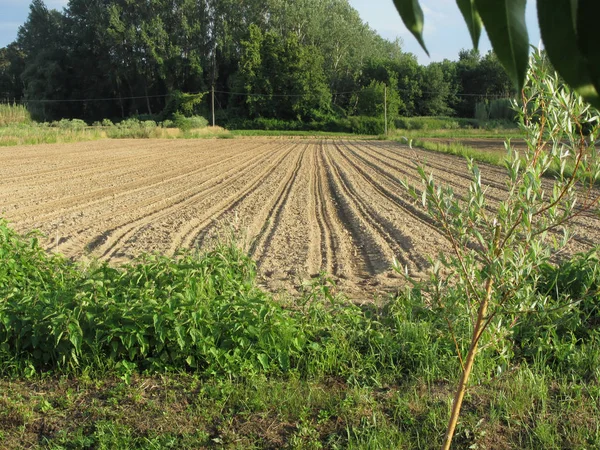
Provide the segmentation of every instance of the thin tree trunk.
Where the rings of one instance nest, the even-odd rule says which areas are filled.
[[[476,354],[478,349],[478,345],[485,323],[487,311],[491,297],[493,284],[493,280],[491,278],[487,280],[485,297],[479,308],[478,315],[473,332],[471,344],[467,356],[463,372],[455,396],[442,450],[449,450],[451,445],[457,423],[471,372]]]

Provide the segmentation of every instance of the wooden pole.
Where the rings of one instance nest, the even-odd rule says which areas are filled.
[[[384,85],[384,126],[385,134],[387,137],[388,132],[387,115],[387,85]]]
[[[215,127],[215,94],[214,85],[213,83],[212,90],[212,126]]]

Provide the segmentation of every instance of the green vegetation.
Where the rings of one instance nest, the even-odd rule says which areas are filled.
[[[0,127],[3,127],[11,125],[24,124],[29,123],[31,120],[30,114],[25,107],[21,105],[12,104],[4,104],[0,103]]]
[[[115,138],[119,139],[130,138],[140,138],[144,139],[153,138],[158,138],[162,137],[162,130],[158,127],[157,123],[151,120],[141,121],[137,119],[127,119],[115,125],[111,124],[104,130],[108,138]]]
[[[395,128],[402,130],[417,130],[421,131],[434,130],[468,130],[475,129],[480,127],[480,122],[475,119],[464,119],[448,117],[401,117],[394,120]]]
[[[79,126],[71,128],[65,127],[63,121],[63,126],[51,126],[48,124],[24,123],[0,127],[0,147],[5,146],[62,143],[86,141],[100,139],[103,135],[101,129],[87,127],[85,128]]]
[[[506,155],[506,151],[491,151],[479,150],[473,147],[461,144],[460,142],[454,143],[446,143],[416,140],[408,140],[410,145],[428,150],[472,159],[476,161],[492,164],[498,166],[502,166]],[[395,140],[402,142],[407,142],[407,138],[396,138]]]
[[[38,245],[35,234],[20,237],[4,221],[0,225],[0,293],[5,300],[0,306],[0,358],[3,375],[0,420],[3,424],[0,442],[3,446],[127,448],[191,448],[218,445],[227,448],[289,447],[294,448],[385,448],[438,448],[449,412],[447,400],[460,369],[454,345],[468,337],[469,330],[456,325],[454,338],[448,335],[444,315],[430,304],[428,294],[414,287],[375,306],[349,304],[325,277],[314,281],[299,298],[283,305],[256,286],[254,263],[231,243],[203,255],[186,254],[174,259],[148,255],[129,265],[114,268],[103,264],[78,266],[59,256],[46,254]],[[596,250],[559,265],[545,264],[535,296],[539,299],[538,313],[523,316],[511,330],[508,346],[489,340],[479,357],[456,441],[459,446],[502,444],[501,448],[537,448],[541,445],[575,447],[600,445],[598,400],[600,371],[596,363],[600,354],[600,270]],[[447,305],[465,303],[462,292],[455,289]]]
[[[466,392],[479,355],[492,343],[499,348],[501,354],[513,352],[508,341],[516,336],[506,323],[519,324],[525,315],[545,317],[550,300],[539,296],[540,288],[544,285],[543,270],[567,244],[570,238],[570,223],[581,214],[600,214],[599,199],[593,185],[600,180],[600,164],[594,142],[600,130],[596,111],[570,91],[546,62],[543,53],[538,50],[532,56],[522,93],[523,103],[514,106],[528,148],[523,152],[506,143],[507,155],[504,164],[507,174],[508,194],[493,206],[477,165],[470,158],[467,164],[473,178],[466,194],[457,196],[451,186],[442,186],[420,165],[421,186],[406,186],[416,202],[420,202],[453,250],[441,256],[433,267],[429,283],[423,287],[432,303],[447,320],[450,334],[455,338],[457,356],[461,362],[462,373],[456,389],[443,448],[448,450],[451,446]],[[597,292],[597,286],[581,284],[587,271],[569,270],[577,293],[583,291],[589,286]],[[572,362],[577,367],[575,376],[588,376],[591,360]],[[551,283],[549,289],[557,289],[556,296],[568,302],[570,292]],[[557,284],[570,276],[550,276]],[[552,180],[546,186],[543,179],[552,170]],[[554,307],[565,310],[569,305],[559,301]],[[580,318],[581,327],[587,330],[591,324]],[[468,340],[454,330],[456,330],[467,330]],[[594,358],[598,356],[594,350],[584,353]],[[539,327],[530,330],[534,335],[541,331]],[[457,290],[462,300],[455,304]],[[581,340],[586,347],[588,334]],[[569,162],[573,164],[573,169],[567,169]],[[551,327],[560,325],[557,320]]]
[[[370,117],[383,122],[385,95],[390,126],[398,116],[443,116],[474,117],[476,103],[489,99],[512,97],[514,92],[508,78],[494,54],[481,55],[472,51],[461,51],[457,61],[434,62],[422,67],[414,55],[404,51],[399,40],[392,42],[382,38],[363,21],[347,0],[328,0],[241,2],[230,0],[211,2],[156,0],[143,6],[116,0],[96,2],[92,8],[85,0],[71,0],[61,12],[49,9],[42,0],[32,0],[29,17],[20,29],[16,40],[0,51],[0,100],[26,104],[34,120],[43,121],[78,118],[90,123],[108,118],[115,122],[130,117],[159,122],[174,119],[174,115],[210,117],[214,86],[217,124],[233,130],[235,122],[258,119],[327,124],[356,117]],[[380,134],[384,127],[377,123],[359,133]],[[348,131],[348,126],[341,129],[310,128],[316,131]],[[263,127],[249,126],[245,129],[259,129]]]
[[[344,132],[311,131],[288,131],[266,130],[231,130],[230,134],[235,137],[258,136],[263,136],[276,137],[280,136],[285,137],[306,137],[335,138],[343,138],[364,140],[365,139],[376,139],[377,137],[372,135],[368,136],[355,135],[350,133]]]

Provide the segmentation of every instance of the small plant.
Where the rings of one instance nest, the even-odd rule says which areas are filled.
[[[418,168],[422,181],[422,187],[407,186],[415,200],[419,200],[452,246],[453,255],[442,255],[434,265],[429,286],[423,286],[431,306],[446,318],[459,358],[462,374],[456,391],[444,446],[447,450],[452,440],[466,390],[478,352],[485,351],[496,354],[500,371],[512,352],[504,339],[521,316],[540,311],[545,299],[540,293],[543,269],[568,242],[570,237],[569,224],[574,217],[584,214],[598,214],[598,197],[594,195],[593,187],[600,177],[600,165],[594,143],[599,131],[597,113],[578,96],[561,84],[558,75],[550,69],[539,50],[532,57],[520,105],[515,103],[521,129],[526,133],[527,151],[522,155],[507,142],[508,153],[505,164],[508,177],[508,195],[497,204],[492,203],[488,198],[480,169],[469,159],[468,166],[473,178],[468,192],[459,197],[450,187],[439,186],[423,167]],[[543,178],[554,167],[558,167],[550,184]],[[570,163],[573,170],[566,170]]]

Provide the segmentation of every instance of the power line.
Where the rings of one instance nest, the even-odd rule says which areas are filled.
[[[76,99],[41,99],[37,100],[25,99],[21,101],[24,103],[51,103],[74,102],[81,102],[104,101],[129,100],[135,99],[158,98],[163,98],[172,96],[172,94],[165,94],[163,95],[134,96],[128,97],[118,97],[98,98]]]
[[[215,90],[215,93],[244,96],[270,97],[303,97],[308,94],[275,94],[253,93],[247,93],[235,92],[221,91]],[[331,93],[332,96],[339,95],[343,95],[357,93],[361,91],[348,91],[346,92],[335,92]]]
[[[89,102],[112,101],[136,100],[154,98],[165,98],[174,96],[172,94],[164,94],[137,96],[117,97],[93,98],[71,99],[24,99],[18,102],[23,104],[36,103],[46,104],[57,103],[82,103]],[[249,97],[292,98],[303,97],[308,94],[269,94],[259,93],[237,92],[214,90],[215,93]],[[510,96],[495,94],[456,93],[454,93],[447,96],[464,97],[493,98],[498,99],[507,98],[511,98]],[[332,96],[348,95],[360,93],[363,90],[348,91],[336,92],[331,93]],[[420,95],[426,95],[439,94],[435,91],[421,91],[414,93]],[[395,89],[399,92],[412,93],[410,89]],[[206,94],[206,92],[196,92],[194,93],[185,93],[191,95]]]

